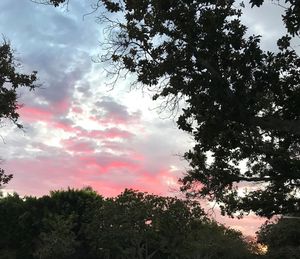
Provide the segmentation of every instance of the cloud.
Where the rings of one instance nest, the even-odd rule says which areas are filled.
[[[16,190],[23,195],[27,194],[40,195],[46,194],[49,190],[67,188],[68,186],[80,188],[86,185],[90,185],[102,194],[107,195],[112,195],[112,193],[103,193],[99,186],[105,186],[110,189],[115,193],[126,188],[131,188],[163,194],[168,193],[171,180],[176,178],[171,169],[163,172],[165,165],[154,175],[148,172],[144,165],[143,160],[138,160],[134,157],[103,152],[93,152],[93,145],[88,142],[65,142],[62,149],[44,146],[40,146],[40,148],[52,150],[52,155],[31,157],[14,159],[7,161],[4,166],[8,170],[14,172],[14,178],[10,184],[10,188]],[[72,154],[67,152],[72,150]]]
[[[216,218],[217,221],[229,227],[236,229],[240,231],[245,235],[254,236],[256,231],[258,231],[258,227],[262,225],[266,220],[266,218],[261,218],[256,216],[252,214],[244,216],[242,219],[235,218],[223,217],[219,215]]]
[[[92,66],[90,50],[92,45],[96,47],[98,40],[96,26],[87,26],[88,21],[83,21],[71,15],[67,15],[62,10],[35,4],[29,1],[23,1],[13,0],[11,1],[1,1],[0,6],[5,15],[0,17],[0,32],[4,34],[11,41],[13,46],[17,51],[16,55],[22,62],[24,71],[38,70],[38,74],[42,88],[35,91],[35,96],[23,94],[21,101],[27,104],[31,102],[31,105],[43,102],[45,105],[56,106],[68,97],[72,96],[76,85],[83,78],[86,73],[90,72]],[[73,12],[80,10],[83,6],[75,2]]]
[[[94,104],[95,108],[92,111],[95,115],[90,118],[98,122],[106,124],[110,123],[117,124],[127,124],[132,123],[130,124],[137,122],[140,118],[141,114],[140,110],[133,113],[129,113],[127,107],[121,104],[116,102],[113,98],[107,96],[103,96],[100,101],[98,101]],[[99,111],[101,112],[99,115]]]
[[[128,131],[120,129],[116,127],[110,127],[112,128],[107,128],[104,130],[89,130],[91,131],[85,130],[81,130],[80,134],[78,134],[82,137],[84,137],[96,139],[106,139],[104,140],[113,139],[117,139],[115,138],[124,139],[128,139],[133,137],[134,135],[135,134]]]
[[[80,139],[73,137],[72,138],[66,139],[61,140],[60,142],[65,150],[67,150],[76,153],[87,153],[92,154],[95,150],[95,146],[93,142]]]
[[[27,122],[46,121],[51,121],[53,117],[53,116],[52,112],[48,110],[43,108],[39,108],[26,106],[27,107],[23,107],[18,111],[22,119],[22,120],[26,120]]]
[[[258,7],[250,8],[249,4],[245,2],[247,8],[242,9],[243,13],[242,18],[243,23],[248,27],[248,35],[261,35],[261,45],[263,49],[271,51],[278,51],[276,43],[279,38],[286,33],[286,29],[285,29],[281,19],[281,15],[285,12],[283,8],[270,1],[266,1],[261,7],[257,8]]]

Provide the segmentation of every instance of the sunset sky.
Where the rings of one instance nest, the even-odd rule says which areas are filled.
[[[102,195],[111,196],[119,194],[125,187],[162,195],[181,195],[174,190],[178,188],[177,180],[188,167],[180,156],[193,144],[191,137],[177,129],[174,117],[167,113],[159,113],[159,102],[152,102],[150,92],[139,90],[129,91],[130,78],[119,80],[113,89],[107,85],[108,80],[105,73],[105,64],[92,62],[102,52],[99,43],[104,39],[103,27],[95,22],[96,14],[84,16],[90,9],[91,0],[84,1],[76,0],[70,1],[69,10],[34,4],[29,0],[0,0],[0,33],[9,40],[15,51],[15,55],[22,64],[22,73],[37,70],[41,87],[33,92],[21,91],[19,100],[24,106],[19,110],[24,128],[24,132],[9,124],[0,129],[4,141],[0,145],[0,157],[4,159],[3,168],[14,174],[14,178],[5,188],[10,191],[15,191],[22,195],[44,195],[50,191],[70,187],[79,188],[90,185]],[[279,21],[281,8],[268,4],[263,8],[252,10],[246,9],[243,19],[250,28],[249,34],[257,33],[263,35],[262,47],[273,50],[275,40],[284,31]],[[246,234],[253,234],[262,220],[251,216],[241,221],[224,219],[220,220],[241,230]]]

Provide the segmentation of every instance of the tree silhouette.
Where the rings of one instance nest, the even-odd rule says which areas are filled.
[[[300,69],[300,58],[290,44],[291,37],[299,33],[299,1],[288,0],[283,2],[287,5],[283,20],[288,32],[277,41],[278,51],[274,52],[261,50],[259,35],[246,35],[247,27],[240,22],[242,11],[237,8],[235,1],[219,0],[190,0],[174,1],[147,0],[135,1],[129,0],[117,1],[103,0],[95,1],[97,9],[102,5],[111,13],[119,12],[125,18],[120,20],[106,16],[101,16],[99,21],[110,22],[107,51],[102,60],[111,63],[117,78],[123,70],[134,74],[137,79],[135,83],[156,89],[153,99],[161,99],[172,105],[182,99],[185,104],[177,122],[179,128],[191,134],[195,141],[195,147],[185,154],[185,158],[189,161],[191,168],[182,179],[182,190],[192,197],[206,197],[220,203],[223,214],[232,214],[237,211],[246,212],[253,210],[259,215],[270,216],[274,214],[299,211],[300,205],[298,195],[300,184]],[[264,0],[250,0],[251,6],[261,6]],[[243,195],[238,195],[240,186],[251,184],[251,188],[243,190]],[[62,1],[52,0],[52,4],[59,5]],[[281,0],[273,2],[281,5]],[[240,168],[243,163],[246,168]]]
[[[0,47],[0,124],[2,124],[4,120],[9,120],[13,122],[18,128],[22,128],[22,125],[18,121],[19,116],[18,111],[19,105],[17,101],[18,98],[17,93],[17,89],[21,87],[26,87],[32,90],[37,86],[35,83],[37,79],[37,73],[38,72],[34,71],[30,74],[23,74],[17,71],[19,66],[15,59],[10,44],[4,40]],[[5,174],[4,170],[0,168],[0,186],[7,183],[13,176],[10,174]]]
[[[272,222],[268,221],[262,225],[258,233],[258,242],[262,243],[268,247],[267,258],[282,259],[299,258],[300,252],[300,219],[299,214],[295,214],[297,215],[285,216],[280,218]]]
[[[19,259],[47,258],[102,259],[106,258],[115,259],[150,259],[183,258],[240,259],[255,258],[251,249],[251,245],[247,244],[240,232],[227,228],[207,218],[199,203],[194,201],[181,200],[173,197],[163,197],[126,189],[123,193],[113,198],[103,198],[90,189],[75,190],[69,189],[65,191],[57,191],[41,198],[31,197],[20,198],[17,194],[0,199],[0,258],[15,258]]]

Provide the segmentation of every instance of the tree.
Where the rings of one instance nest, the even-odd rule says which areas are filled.
[[[241,232],[229,228],[219,224],[214,221],[210,221],[205,224],[197,225],[195,230],[194,228],[191,233],[192,237],[187,241],[191,244],[190,246],[191,258],[228,258],[232,259],[249,258],[256,258],[255,253],[257,256],[258,252],[255,242],[251,244],[246,241]]]
[[[0,234],[2,238],[0,240],[0,259],[3,253],[14,256],[11,258],[31,259],[35,257],[48,258],[60,258],[67,257],[72,254],[71,258],[94,258],[89,256],[88,241],[84,233],[86,226],[91,222],[94,215],[95,208],[101,207],[102,201],[102,197],[90,188],[84,188],[79,190],[71,189],[60,191],[55,191],[40,198],[30,197],[20,198],[16,193],[12,196],[9,195],[0,199]],[[61,256],[55,257],[54,253],[58,254]]]
[[[103,199],[90,189],[51,192],[51,196],[35,197],[28,197],[21,199],[18,195],[10,196],[0,199],[0,258],[32,259],[37,258],[81,258],[94,259],[98,258],[123,259],[150,259],[177,258],[190,259],[203,258],[220,259],[225,258],[240,259],[253,258],[252,252],[249,245],[245,242],[240,232],[229,229],[208,219],[198,202],[178,199],[173,197],[163,197],[130,190],[126,190],[116,197]]]
[[[214,259],[227,258],[253,258],[248,246],[239,232],[226,228],[207,218],[198,202],[186,201],[170,197],[163,197],[135,191],[131,190],[126,190],[115,198],[107,198],[101,207],[95,211],[94,218],[86,229],[86,234],[89,238],[88,244],[95,257],[100,258],[128,258],[145,259],[176,258],[210,258]]]
[[[80,240],[80,242],[77,242],[76,251],[75,255],[72,256],[73,259],[80,258],[90,258],[88,255],[90,254],[89,247],[89,241],[85,234],[87,226],[92,220],[96,209],[102,206],[103,198],[93,190],[89,186],[80,190],[74,189],[55,191],[51,192],[49,196],[44,197],[45,201],[45,205],[49,210],[49,212],[63,217],[71,221],[72,225],[72,230],[76,236],[76,240]],[[69,217],[72,215],[70,219]]]
[[[89,239],[90,250],[97,256],[101,258],[129,258],[150,259],[158,253],[159,247],[157,240],[157,234],[150,225],[152,218],[154,208],[153,199],[159,199],[159,197],[154,196],[143,193],[130,190],[126,190],[115,198],[107,198],[101,207],[98,207],[91,222],[86,229],[86,234]]]
[[[0,47],[0,122],[2,123],[4,119],[8,119],[14,123],[17,127],[22,128],[22,125],[18,123],[19,115],[17,111],[20,106],[17,101],[18,98],[17,91],[20,87],[26,87],[32,90],[36,88],[37,73],[38,72],[34,71],[30,74],[23,74],[17,71],[19,66],[21,65],[17,63],[12,50],[8,42],[4,41]]]
[[[5,40],[0,46],[0,125],[7,119],[13,122],[18,128],[22,128],[22,125],[18,121],[19,115],[17,111],[20,106],[17,101],[18,98],[17,91],[20,87],[26,87],[32,90],[37,86],[35,83],[37,79],[37,73],[38,72],[34,71],[30,74],[23,74],[17,71],[17,69],[20,65],[16,61],[9,43]],[[7,184],[10,179],[12,178],[12,174],[6,174],[4,170],[0,168],[0,188],[3,184]]]
[[[0,259],[3,254],[3,258],[11,259],[12,258],[16,258],[16,251],[20,244],[20,235],[21,235],[19,227],[19,218],[24,212],[24,203],[22,199],[16,194],[9,196],[0,198],[0,237],[1,235],[0,244]]]
[[[5,171],[4,170],[0,168],[0,187],[3,185],[7,184],[12,177],[12,174],[9,174],[5,173]]]
[[[258,233],[258,242],[259,242],[267,246],[268,248],[267,254],[268,258],[283,259],[300,258],[300,219],[299,214],[289,217],[282,217],[272,222],[268,221],[261,227]]]
[[[170,0],[162,1],[158,0],[124,1],[98,0],[96,5],[96,9],[102,4],[110,13],[119,13],[124,19],[119,19],[100,16],[102,22],[111,22],[107,52],[101,60],[112,63],[116,77],[124,70],[135,75],[137,84],[154,88],[157,92],[152,99],[161,99],[172,106],[180,100],[185,102],[177,122],[179,128],[191,134],[195,141],[195,146],[184,155],[189,162],[190,168],[182,180],[182,190],[192,197],[206,197],[219,203],[223,214],[231,215],[237,211],[244,212],[255,211],[258,215],[265,216],[300,211],[300,201],[297,194],[300,188],[300,92],[299,84],[300,76],[300,58],[290,44],[291,37],[299,33],[299,1],[288,0],[284,2],[288,5],[283,19],[288,33],[277,40],[278,52],[263,51],[260,46],[260,35],[246,36],[247,27],[242,24],[240,19],[242,11],[237,8],[234,0]],[[237,194],[242,185],[252,185],[249,191],[245,188],[242,195]],[[264,0],[250,0],[251,6],[260,6]],[[60,1],[54,0],[50,3],[59,5]],[[241,168],[241,164],[246,164],[246,168]]]
[[[153,99],[161,98],[172,104],[180,99],[184,100],[185,105],[177,122],[179,128],[191,134],[195,141],[195,147],[185,154],[185,158],[189,161],[191,168],[182,180],[182,190],[192,197],[206,197],[219,203],[223,214],[232,214],[237,211],[244,212],[255,211],[258,215],[270,217],[275,214],[300,211],[300,205],[298,195],[300,184],[300,111],[299,107],[300,91],[299,85],[300,73],[299,69],[300,59],[296,52],[290,45],[291,37],[299,34],[299,2],[292,0],[283,1],[288,5],[283,20],[287,29],[287,34],[277,40],[278,52],[265,51],[260,48],[260,35],[246,36],[247,27],[242,24],[240,18],[242,11],[236,8],[233,0],[191,0],[173,1],[146,0],[138,1],[126,0],[120,1],[100,0],[96,2],[96,9],[103,5],[110,13],[119,13],[125,17],[123,21],[103,15],[100,20],[111,22],[107,52],[102,61],[112,62],[117,78],[122,70],[136,74],[136,83],[157,89]],[[245,189],[243,195],[238,195],[240,185],[251,184],[250,191]],[[263,5],[264,0],[249,0],[253,7]],[[65,1],[49,0],[56,6]],[[246,163],[246,170],[240,168],[242,163]]]
[[[125,24],[119,24],[120,31],[114,40],[115,51],[108,58],[120,63],[124,68],[137,74],[139,82],[145,85],[160,85],[159,93],[154,98],[169,96],[176,98],[180,95],[185,97],[186,106],[178,120],[179,127],[192,134],[197,144],[185,155],[192,168],[182,181],[184,185],[183,189],[193,196],[205,196],[225,204],[222,208],[224,212],[233,213],[236,208],[245,210],[254,209],[260,214],[272,215],[275,211],[282,212],[299,208],[298,199],[289,195],[299,187],[299,163],[297,155],[299,151],[299,111],[298,107],[299,89],[293,89],[299,79],[298,65],[299,59],[293,50],[288,49],[290,37],[286,36],[278,42],[280,49],[278,53],[263,52],[259,46],[259,37],[255,36],[245,37],[246,29],[239,20],[240,12],[232,7],[232,1],[192,1],[184,1],[180,4],[170,1],[162,5],[156,1],[145,1],[139,4],[130,1],[122,8],[126,18]],[[236,184],[242,182],[267,182],[264,190],[259,189],[249,193],[243,198],[238,197]],[[240,164],[247,160],[247,172],[240,170]],[[202,185],[200,190],[193,188],[199,181]],[[208,151],[213,159],[212,163],[208,163]]]
[[[39,241],[36,249],[34,253],[35,258],[42,259],[53,259],[60,258],[62,259],[73,258],[76,251],[77,242],[75,233],[72,230],[73,227],[71,218],[64,218],[60,216],[56,216],[44,219],[47,229],[41,233],[39,237]]]

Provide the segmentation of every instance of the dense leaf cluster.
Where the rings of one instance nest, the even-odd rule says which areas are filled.
[[[4,170],[0,168],[0,186],[3,184],[4,185],[8,183],[12,178],[12,174],[7,174]]]
[[[74,258],[94,259],[99,258],[122,259],[199,258],[252,258],[250,247],[239,232],[229,229],[210,220],[206,217],[198,203],[180,200],[175,198],[157,196],[130,190],[126,190],[117,197],[104,199],[89,188],[79,190],[72,190],[52,192],[50,196],[44,196],[40,198],[29,197],[22,199],[16,195],[0,199],[0,258],[20,258],[24,259],[35,258]]]
[[[17,111],[19,107],[17,100],[17,89],[21,87],[28,87],[31,91],[37,86],[35,85],[37,78],[37,72],[35,71],[30,74],[23,74],[18,71],[19,64],[17,64],[10,46],[6,41],[0,47],[0,123],[4,119],[9,119],[19,127],[23,127],[18,122],[19,115]]]
[[[298,213],[293,215],[287,216],[280,218],[274,222],[266,222],[260,229],[258,233],[258,242],[262,243],[268,247],[267,258],[278,259],[283,259],[300,258],[300,218]]]
[[[180,96],[184,98],[186,105],[178,121],[178,127],[192,134],[196,143],[195,147],[185,155],[192,168],[182,180],[184,191],[193,196],[206,196],[221,203],[223,212],[231,213],[237,210],[255,210],[258,214],[269,216],[276,213],[299,210],[299,200],[295,194],[299,191],[300,167],[299,154],[300,134],[300,88],[298,83],[300,78],[300,59],[294,50],[289,47],[290,36],[285,36],[278,40],[279,51],[274,53],[260,49],[260,36],[246,36],[247,29],[240,21],[241,11],[234,8],[234,1],[146,1],[125,1],[121,9],[127,21],[117,24],[119,31],[112,40],[113,53],[108,53],[107,59],[120,64],[119,68],[127,70],[136,74],[138,82],[148,86],[158,86],[158,92],[153,98],[169,98],[173,100]],[[237,195],[237,185],[244,182],[257,183],[266,183],[241,197]],[[200,189],[194,189],[199,181],[201,185]],[[246,170],[240,166],[246,162]]]

